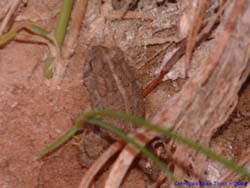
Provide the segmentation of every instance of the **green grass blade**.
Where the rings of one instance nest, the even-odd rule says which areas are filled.
[[[120,112],[116,112],[108,110],[103,110],[101,111],[90,112],[85,115],[85,116],[90,118],[96,116],[104,116],[102,115],[110,116],[115,118],[122,119],[132,122],[138,125],[144,126],[165,136],[173,139],[180,143],[184,144],[198,152],[202,153],[208,157],[222,164],[227,168],[235,172],[245,178],[250,179],[250,172],[249,172],[244,168],[240,166],[235,162],[232,160],[228,160],[224,157],[201,145],[194,142],[190,139],[182,136],[180,136],[174,132],[166,129],[164,129],[141,118],[140,118]]]
[[[171,180],[175,181],[175,179],[172,174],[167,165],[160,160],[153,154],[147,149],[140,144],[132,138],[130,137],[120,129],[118,127],[106,122],[101,120],[97,118],[92,117],[92,118],[85,120],[90,123],[101,127],[102,128],[106,129],[115,134],[120,138],[134,146],[136,149],[140,150],[143,154],[154,162],[157,166],[157,167],[165,172]]]
[[[53,68],[53,63],[55,58],[51,56],[49,56],[46,60],[46,62],[44,68],[44,75],[46,79],[51,79],[53,76],[54,71]]]
[[[57,23],[55,34],[55,38],[58,45],[60,47],[62,46],[64,41],[67,30],[68,24],[69,24],[70,16],[72,11],[74,0],[64,0]],[[46,79],[50,79],[53,77],[54,73],[54,69],[52,69],[52,68],[54,64],[54,58],[52,61],[52,58],[48,58],[48,59],[44,68],[44,74]],[[42,31],[38,30],[38,32],[40,32],[46,35],[46,33]]]
[[[0,37],[0,47],[6,44],[11,41],[11,40],[15,38],[17,31],[15,30],[11,30],[13,31],[8,32],[1,36]]]
[[[28,23],[27,29],[28,29],[32,32],[45,38],[50,40],[50,39],[48,35],[49,35],[49,32],[46,30],[32,23],[30,23],[29,25]]]
[[[30,22],[23,24],[18,26],[6,33],[1,36],[0,37],[0,47],[6,44],[12,40],[14,39],[18,32],[24,29],[25,29],[33,33],[38,35],[51,41],[53,40],[49,38],[49,32],[42,28],[32,23],[28,23]]]
[[[250,173],[242,167],[240,166],[235,162],[231,160],[228,160],[224,157],[201,145],[194,142],[190,139],[179,135],[172,131],[165,129],[162,128],[143,119],[130,115],[120,112],[116,112],[108,110],[102,110],[104,111],[99,111],[89,112],[80,116],[78,121],[76,125],[80,126],[79,122],[84,120],[89,121],[93,121],[94,118],[98,116],[110,116],[116,118],[123,119],[134,123],[138,125],[144,126],[165,136],[173,139],[180,143],[184,144],[193,149],[222,164],[227,168],[235,172],[245,178],[250,179]],[[72,131],[72,134],[64,138],[65,142],[77,132]],[[121,134],[117,135],[123,139],[127,139],[127,135]],[[130,140],[125,140],[134,145],[134,141],[129,139]],[[137,149],[142,150],[145,148],[139,146],[134,146],[139,148]],[[49,152],[57,148],[55,147],[51,147]],[[119,131],[118,128],[113,128],[113,126],[111,132],[114,129]],[[104,123],[101,124],[105,124],[105,126],[110,124]],[[99,118],[97,120],[100,122]],[[55,146],[59,147],[58,145]],[[62,142],[61,145],[63,144]]]
[[[65,36],[67,29],[67,27],[69,22],[72,9],[74,1],[75,0],[64,0],[63,3],[59,18],[57,24],[57,25],[55,33],[55,37],[57,42],[59,46],[63,46],[62,45],[64,41]]]
[[[52,144],[38,153],[37,155],[39,158],[44,156],[53,151],[54,151],[69,140],[71,138],[79,131],[82,130],[82,129],[84,125],[84,120],[85,122],[84,118],[80,117],[76,123],[71,129],[58,139]]]

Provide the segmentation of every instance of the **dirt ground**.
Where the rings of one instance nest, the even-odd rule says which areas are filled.
[[[74,138],[65,145],[47,157],[40,159],[36,159],[36,154],[54,141],[71,127],[79,114],[89,108],[88,94],[83,85],[82,74],[82,69],[86,52],[86,46],[80,44],[71,60],[63,81],[60,87],[51,89],[44,78],[43,73],[43,62],[48,51],[45,45],[32,44],[21,42],[12,42],[0,49],[0,149],[0,188],[77,188],[82,177],[86,169],[80,165],[79,159],[78,138]],[[235,111],[221,129],[215,135],[211,145],[217,151],[225,155],[230,159],[240,159],[249,148],[250,140],[250,86],[248,80],[241,92],[238,105]],[[59,1],[33,1],[31,0],[28,7],[23,11],[20,20],[28,18],[41,24],[48,29],[53,28],[60,5]],[[168,99],[181,89],[184,80],[180,79],[176,81],[166,81],[153,93],[148,96],[148,101],[147,106],[151,105],[148,114],[154,114],[160,107],[161,101]],[[132,168],[124,182],[123,188],[141,188],[145,187],[144,174],[136,168]],[[100,179],[96,187],[102,187],[107,171]],[[140,70],[137,75],[142,76],[148,70]],[[142,78],[144,82],[150,78]],[[151,68],[153,64],[146,69]]]

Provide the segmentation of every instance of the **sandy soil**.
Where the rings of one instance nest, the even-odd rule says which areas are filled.
[[[68,188],[73,188],[77,187],[86,169],[80,165],[79,160],[78,139],[73,139],[51,155],[42,159],[35,158],[36,153],[50,144],[70,128],[78,115],[88,107],[88,103],[87,90],[83,87],[82,74],[82,69],[85,51],[79,47],[76,51],[76,55],[72,58],[72,62],[67,69],[63,83],[56,89],[51,89],[47,84],[43,76],[43,63],[45,55],[48,51],[46,46],[41,45],[16,42],[12,42],[0,49],[0,149],[0,187],[3,188]],[[248,82],[245,88],[242,92],[239,104],[235,113],[242,114],[238,116],[233,115],[227,124],[218,132],[214,138],[215,145],[220,146],[218,150],[226,155],[237,159],[244,155],[244,151],[249,147],[250,139],[250,121],[249,117],[250,101],[250,90]],[[60,4],[55,1],[47,3],[43,2],[30,1],[31,5],[22,15],[29,18],[34,18],[41,13],[42,17],[40,21],[46,28],[53,28],[56,14]],[[132,187],[137,188],[141,188],[145,186],[144,175],[134,167],[130,172],[124,183],[124,188]],[[177,91],[169,80],[164,86],[160,86],[159,97],[167,87],[172,95]],[[100,179],[96,187],[102,187],[107,171]],[[230,149],[224,149],[231,145]],[[156,94],[153,98],[157,98]]]

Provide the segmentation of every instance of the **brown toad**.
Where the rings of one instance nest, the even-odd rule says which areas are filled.
[[[88,91],[91,104],[93,110],[100,110],[107,109],[115,111],[120,111],[135,115],[135,116],[144,117],[144,104],[142,94],[142,89],[139,85],[133,73],[125,60],[124,53],[117,47],[108,48],[103,46],[94,46],[88,53],[84,67],[84,83]],[[94,132],[90,129],[85,129],[82,136],[81,147],[81,161],[84,166],[89,167],[100,155],[108,146],[110,139],[106,139],[108,134],[111,140],[116,138],[111,134],[103,130],[98,130]],[[105,118],[105,120],[117,126],[127,133],[133,129],[134,125],[125,121],[119,120],[115,120],[111,118]]]

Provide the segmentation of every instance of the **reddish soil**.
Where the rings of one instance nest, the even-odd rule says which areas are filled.
[[[66,185],[70,185],[69,187],[76,187],[82,175],[83,171],[78,162],[76,155],[77,151],[75,147],[71,147],[73,140],[53,155],[45,159],[36,159],[35,154],[46,146],[51,143],[69,128],[74,120],[84,107],[84,89],[81,82],[81,69],[69,70],[75,72],[75,74],[69,73],[63,85],[57,90],[51,90],[45,83],[43,75],[42,57],[46,48],[43,46],[15,43],[11,43],[0,51],[0,60],[1,64],[0,69],[1,76],[0,81],[1,90],[0,105],[0,120],[1,124],[0,128],[1,136],[0,142],[1,147],[0,156],[0,187],[12,188],[13,187],[67,187]],[[39,64],[33,72],[33,70],[37,63]]]
[[[49,87],[44,78],[43,73],[43,69],[44,55],[47,51],[47,47],[42,45],[22,43],[18,42],[12,42],[0,49],[0,149],[0,188],[77,188],[80,181],[86,169],[81,166],[79,162],[79,151],[77,147],[78,139],[73,139],[54,153],[42,159],[36,158],[36,154],[54,141],[71,127],[78,115],[88,107],[87,90],[83,87],[82,74],[82,68],[85,51],[80,48],[76,49],[76,54],[72,59],[61,85],[56,90]],[[242,92],[239,103],[235,113],[241,114],[235,118],[235,114],[230,119],[216,135],[212,144],[220,146],[218,150],[226,155],[237,159],[244,155],[244,150],[249,149],[250,137],[250,88],[248,83]],[[30,1],[31,5],[27,11],[31,11],[31,16],[27,14],[30,17],[36,15],[36,10],[43,13],[44,19],[51,18],[50,23],[45,27],[49,28],[53,27],[55,21],[54,14],[47,11],[52,9],[55,13],[59,6],[56,1],[48,3],[36,3],[36,1]],[[135,168],[131,170],[122,188],[141,188],[145,186],[143,173]],[[176,91],[171,82],[167,81],[161,88],[173,88],[168,91],[172,96]],[[102,187],[107,172],[101,178],[96,187]],[[153,93],[150,97],[157,98]],[[159,107],[153,107],[153,112]],[[231,144],[230,150],[225,150]],[[163,99],[168,98],[166,93]],[[159,95],[164,93],[159,91]]]

